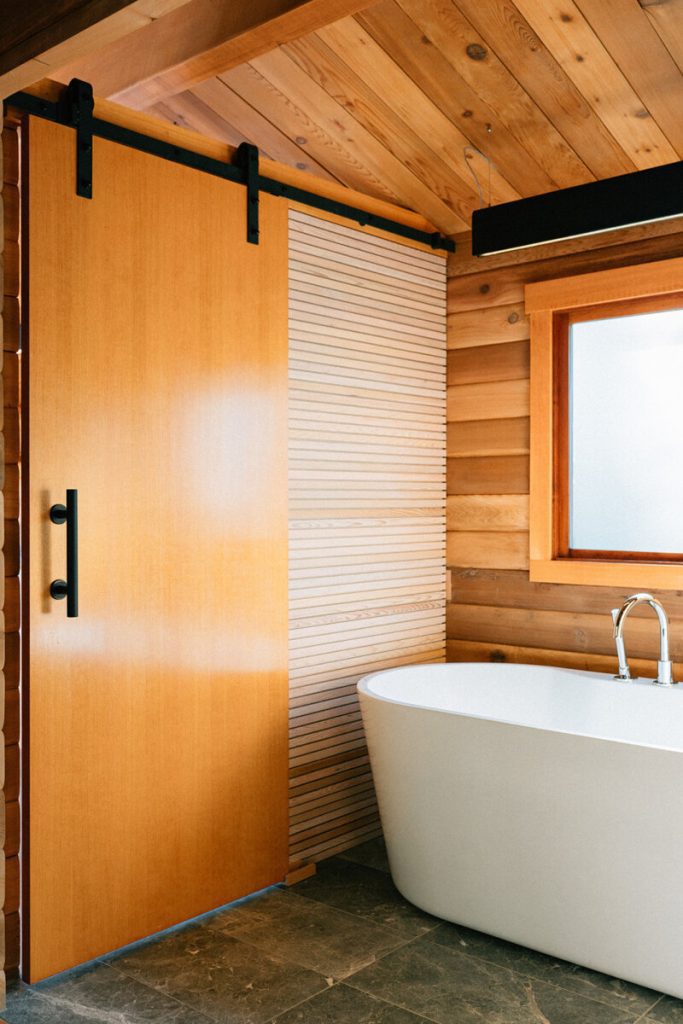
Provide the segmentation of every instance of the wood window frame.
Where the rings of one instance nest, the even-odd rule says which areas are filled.
[[[683,589],[683,553],[664,554],[643,552],[581,551],[569,549],[568,414],[568,337],[570,324],[587,320],[671,309],[683,305],[683,257],[530,284],[525,288],[525,303],[531,326],[530,525],[530,580],[540,582],[670,589]]]

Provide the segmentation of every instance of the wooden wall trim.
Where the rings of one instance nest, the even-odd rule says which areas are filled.
[[[582,307],[681,292],[683,285],[683,258],[657,260],[651,264],[639,264],[617,268],[610,268],[590,273],[558,278],[543,282],[528,284],[525,290],[525,304],[527,313],[557,310],[568,310]]]
[[[414,250],[293,209],[290,213],[290,845],[292,863],[327,857],[379,832],[378,814],[356,693],[356,682],[365,672],[421,661],[445,660],[445,399],[446,373],[445,258]]]
[[[513,404],[505,389],[524,381],[521,342],[529,338],[529,321],[523,306],[525,287],[533,283],[536,295],[546,295],[546,286],[535,283],[563,277],[563,295],[572,296],[582,275],[652,263],[652,279],[666,282],[665,266],[680,266],[683,249],[683,218],[673,221],[498,256],[474,259],[462,248],[449,260],[448,319],[450,369],[448,441],[448,557],[451,599],[448,608],[448,657],[453,660],[516,660],[608,671],[616,670],[610,609],[621,604],[634,584],[627,567],[613,585],[587,585],[579,574],[573,583],[539,582],[529,578],[529,456],[537,490],[549,485],[547,463],[537,445],[529,445],[530,400],[519,391]],[[658,646],[655,620],[632,622],[627,640],[628,653],[641,660],[638,672],[653,677]],[[667,589],[659,594],[671,617],[671,641],[675,659],[683,663],[683,613],[678,592]],[[547,374],[547,355],[541,342],[531,353],[531,374]],[[475,389],[481,404],[469,413],[469,389]],[[545,521],[546,548],[551,524]],[[533,557],[543,557],[543,550],[533,550]],[[531,315],[542,318],[549,314],[541,311]],[[545,407],[546,422],[552,412]],[[683,664],[676,677],[683,678]]]
[[[3,355],[3,410],[4,470],[2,488],[3,551],[2,558],[4,653],[3,683],[4,735],[1,747],[4,763],[2,803],[4,810],[4,830],[3,853],[5,859],[4,888],[2,892],[3,926],[0,936],[0,953],[4,968],[2,980],[17,973],[19,964],[20,818],[19,791],[19,741],[20,737],[19,686],[20,681],[19,610],[19,472],[20,450],[19,409],[20,404],[19,249],[20,230],[19,207],[19,153],[18,134],[15,126],[4,124],[2,134],[2,230],[4,265],[2,320]]]
[[[559,439],[566,424],[567,412],[561,394],[566,385],[558,382],[557,355],[560,335],[568,329],[562,326],[566,313],[595,316],[602,310],[604,315],[616,315],[614,302],[652,301],[652,309],[658,309],[666,298],[679,305],[683,292],[683,257],[613,268],[526,284],[525,301],[530,320],[531,346],[530,443],[530,528],[529,553],[531,581],[624,586],[639,589],[657,587],[673,589],[683,586],[683,569],[679,563],[669,564],[645,557],[638,560],[561,558],[564,548],[561,538],[568,529],[567,512],[558,479],[566,479],[567,467],[558,475],[558,460],[568,457],[559,455]],[[640,302],[636,311],[646,311],[649,307]],[[622,310],[625,315],[630,305]]]

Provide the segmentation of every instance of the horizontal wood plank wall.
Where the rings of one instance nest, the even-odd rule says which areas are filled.
[[[478,259],[471,257],[465,237],[449,261],[448,308],[448,562],[451,582],[447,631],[449,660],[520,661],[610,671],[616,668],[610,609],[622,602],[627,593],[617,588],[530,583],[528,576],[529,411],[529,330],[524,308],[524,286],[530,282],[674,257],[683,254],[683,217],[678,220],[587,239]],[[639,672],[655,675],[659,636],[653,615],[640,608],[627,628],[627,650]],[[672,657],[683,663],[683,600],[680,592],[657,592],[672,618]],[[683,679],[683,665],[677,665],[677,679]]]
[[[366,672],[411,663],[445,660],[445,525],[446,267],[444,258],[293,210],[290,214],[290,851],[292,864],[326,857],[379,833],[378,815],[356,694],[356,682]]]

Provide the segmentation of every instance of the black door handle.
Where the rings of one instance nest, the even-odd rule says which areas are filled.
[[[50,510],[50,518],[53,523],[58,524],[66,523],[66,550],[67,580],[58,579],[53,581],[50,586],[50,596],[56,600],[67,599],[67,617],[78,617],[79,611],[78,570],[78,491],[74,489],[66,489],[66,505],[58,504],[53,505]]]

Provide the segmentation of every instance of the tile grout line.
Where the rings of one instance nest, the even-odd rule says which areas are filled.
[[[376,927],[391,933],[391,929],[383,924],[379,924],[370,917],[363,914],[356,914],[341,908],[309,896],[297,893],[293,889],[286,891],[288,896],[292,895],[296,897],[326,908],[334,910],[347,916],[355,920],[362,920],[372,924]],[[435,924],[425,929],[418,935],[412,937],[408,941],[423,937],[444,923],[443,919],[438,919]]]
[[[373,961],[360,967],[356,970],[345,976],[336,980],[325,989],[308,997],[282,1011],[275,1017],[269,1019],[265,1024],[277,1024],[277,1020],[292,1010],[314,999],[335,987],[338,987],[348,982],[350,978],[392,953],[404,948],[422,936],[415,936],[396,946],[376,956]],[[353,990],[361,993],[391,1006],[395,1006],[399,1008],[404,1008],[373,994],[368,993],[363,990],[354,988]],[[432,1021],[432,1018],[423,1017],[424,1020]],[[288,961],[298,966],[302,966],[301,964],[297,964],[293,961]],[[415,1014],[419,1019],[421,1015]],[[346,986],[352,989],[353,986]],[[354,917],[357,915],[349,915]],[[363,920],[368,920],[364,917]],[[438,1022],[433,1023],[438,1024]]]
[[[561,985],[555,981],[549,981],[532,974],[528,974],[506,967],[464,950],[451,950],[449,946],[443,946],[451,952],[459,952],[463,955],[489,966],[493,966],[507,971],[514,977],[545,984],[562,992],[568,992],[589,1002],[618,1009],[615,1004]],[[319,906],[333,909],[353,919],[360,919],[388,932],[390,930],[383,925],[379,925],[371,918],[365,915],[354,914],[341,908],[335,907],[313,897],[296,892],[296,887],[286,890],[279,890],[288,896],[294,896]],[[444,919],[438,919],[434,925],[415,936],[375,957],[374,964],[390,955],[423,938],[427,938],[431,933],[444,924],[450,924]],[[632,1020],[629,1024],[640,1024],[655,1007],[663,997],[661,993],[652,1005]],[[370,870],[375,871],[391,880],[391,873],[354,861],[346,861]],[[340,980],[345,982],[373,964],[367,964]]]
[[[353,989],[386,1004],[406,1011],[433,1024],[440,1024],[432,1018],[419,1014],[411,1008],[349,984],[350,980],[358,974],[389,956],[426,937],[438,924],[432,929],[410,938],[374,957],[372,961],[363,965],[342,978],[337,979],[319,991],[286,1008],[267,1020],[264,1024],[277,1024],[277,1020],[298,1007],[322,995],[327,991],[344,984]],[[588,1002],[595,1003],[617,1009],[614,1005],[538,977],[520,972],[461,950],[453,950],[449,947],[442,946],[448,952],[454,952],[507,972],[514,978],[538,982],[564,992],[569,992]],[[159,994],[163,995],[184,1007],[203,1014],[209,1020],[221,1024],[221,1020],[207,1014],[203,1011],[197,1011],[195,1007],[120,969],[105,961],[99,961],[124,976],[132,979]],[[641,1024],[666,995],[660,994],[657,999],[636,1017],[632,1018],[630,1024]],[[282,957],[284,961],[292,966],[309,970],[325,980],[325,975],[320,972],[288,958]],[[244,939],[231,935],[232,939],[259,951],[269,957],[268,953]],[[363,916],[340,911],[355,919],[371,920]],[[329,906],[307,897],[302,897],[310,902],[325,906]]]
[[[608,1002],[593,995],[586,994],[573,988],[566,987],[555,980],[551,981],[536,975],[523,972],[515,968],[505,966],[495,961],[473,953],[437,943],[442,948],[451,952],[458,952],[462,955],[484,964],[505,970],[522,979],[547,985],[563,992],[568,992],[588,1001],[609,1007],[613,1009],[623,1009],[614,1003]],[[637,1024],[652,1011],[665,996],[664,992],[660,993],[655,1001],[630,1022],[630,1024]],[[635,983],[609,975],[603,976],[631,984]],[[575,964],[570,961],[563,961],[575,967],[584,965]],[[444,920],[445,925],[453,923]],[[526,950],[531,947],[519,947]],[[604,972],[596,971],[595,973],[604,974]],[[425,936],[432,934],[430,930]],[[583,968],[587,970],[592,970],[592,968]],[[532,949],[531,952],[539,952]],[[548,957],[548,954],[541,954]]]
[[[438,926],[441,922],[437,923],[419,935],[413,936],[375,956],[373,960],[363,965],[343,978],[341,978],[303,1000],[279,1012],[276,1017],[269,1018],[267,1024],[275,1021],[285,1013],[337,986],[356,974],[382,959],[389,954],[399,950],[419,939]],[[185,1008],[198,1012],[204,1013],[208,1020],[221,1024],[220,1019],[210,1016],[202,1011],[197,1011],[194,1006],[170,995],[153,984],[141,979],[141,978],[122,969],[110,961],[98,959],[97,962],[107,966],[121,975],[132,979],[158,994],[166,996]],[[391,935],[390,929],[378,924],[366,916],[351,913],[310,898],[297,894],[290,890],[279,890],[287,898],[294,896],[322,908],[333,909],[355,921],[362,920]],[[286,963],[294,967],[310,971],[318,975],[322,980],[326,980],[326,976],[319,971],[286,957],[280,957]],[[248,937],[240,937],[231,934],[229,937],[243,945],[247,946],[251,949],[256,949],[270,959],[271,954],[261,948],[249,942]],[[397,1005],[389,1002],[388,1005]],[[379,873],[386,875],[385,871]]]
[[[632,1024],[639,1024],[643,1021],[647,1019],[648,1015],[654,1010],[665,997],[665,994],[660,994],[653,1004],[646,1009],[643,1014],[636,1019]]]
[[[386,998],[375,993],[370,993],[363,989],[354,988],[355,991],[359,992],[386,1005],[403,1010],[416,1016],[418,1020],[422,1020],[427,1021],[431,1024],[444,1024],[436,1019],[417,1012],[404,1004],[396,1003]]]
[[[391,1001],[374,993],[370,993],[362,989],[354,988],[352,985],[345,986],[353,991],[365,996],[384,1005],[403,1010],[415,1016],[416,1020],[429,1022],[429,1024],[441,1024],[441,1022],[402,1005]],[[345,978],[337,980],[325,990],[314,994],[286,1009],[280,1013],[275,1017],[269,1019],[264,1024],[276,1024],[280,1020],[288,1013],[308,1003],[334,988],[338,988],[346,984],[351,974]],[[408,946],[409,942],[404,944]]]
[[[489,968],[493,967],[506,973],[523,984],[525,982],[534,982],[547,986],[563,993],[568,993],[587,1002],[615,1010],[623,1008],[594,997],[532,975],[527,975],[513,969],[468,953],[437,944],[443,950],[450,953],[460,952],[465,957],[476,960]],[[638,1015],[631,1018],[626,1024],[641,1024],[664,997],[661,993],[656,1000]],[[388,951],[377,958],[377,962],[428,935],[426,932],[424,936],[418,936]],[[414,1013],[417,1012],[400,1004],[393,1003],[389,1000],[384,1000],[391,1005],[395,1005]],[[366,968],[361,968],[355,972],[342,981],[348,981]],[[363,989],[357,989],[376,998],[382,998],[374,993],[370,993]]]
[[[534,982],[563,993],[569,993],[583,1001],[615,1010],[624,1010],[629,1015],[627,1024],[644,1024],[655,1009],[667,996],[661,993],[640,1013],[566,986],[558,982],[501,964],[469,949],[466,942],[462,948],[434,942],[434,933],[441,927],[450,925],[445,919],[435,918],[433,923],[421,931],[380,952],[372,954],[372,960],[352,969],[349,974],[335,978],[331,975],[293,959],[288,955],[276,955],[249,940],[249,932],[243,936],[229,933],[225,936],[269,959],[276,959],[289,966],[318,976],[323,987],[264,1020],[264,1024],[275,1024],[285,1016],[333,989],[345,985],[348,989],[385,1005],[397,1008],[413,1015],[416,1020],[436,1024],[440,1023],[417,1010],[361,987],[354,986],[352,981],[364,971],[372,968],[387,958],[422,940],[427,947],[432,946],[506,973],[512,979],[522,983]],[[217,1016],[165,991],[154,983],[129,972],[110,960],[97,957],[93,963],[108,967],[116,975],[127,978],[176,1005],[195,1013],[209,1024],[222,1024],[223,1016]],[[273,890],[280,892],[285,899],[299,898],[322,911],[332,911],[356,922],[367,923],[393,939],[395,933],[388,924],[382,923],[365,913],[355,913],[312,896],[297,892],[297,886],[287,889],[276,885]],[[391,874],[381,868],[348,859],[339,854],[335,856],[343,867],[359,867],[391,881]],[[49,994],[29,988],[36,994],[53,1004]],[[214,914],[206,917],[217,918],[225,908],[218,908]],[[148,943],[154,945],[165,943],[163,938]],[[406,901],[408,908],[413,905]]]
[[[508,968],[500,968],[500,965],[493,965],[489,962],[483,961],[488,966],[495,966],[507,972],[512,976],[513,980],[537,982],[547,985],[564,993],[569,992],[581,999],[600,1006],[604,1006],[614,1010],[619,1009],[611,1004],[606,1004],[568,989],[564,989],[551,983],[545,982],[540,979],[528,977],[520,974]],[[433,1018],[422,1015],[412,1008],[404,1004],[394,1002],[374,992],[370,992],[362,987],[355,990],[390,1005],[414,1014],[418,1017],[430,1022],[430,1024],[444,1024]],[[662,994],[659,998],[640,1015],[624,1021],[624,1024],[640,1024],[647,1019],[647,1015],[651,1012],[664,997]],[[350,979],[344,979],[344,983]],[[349,978],[353,978],[352,974]]]
[[[183,1008],[206,1018],[207,1022],[212,1022],[212,1024],[221,1024],[220,1018],[215,1017],[178,998],[150,983],[111,964],[106,961],[99,961],[123,977],[128,978],[140,984],[144,987],[154,992],[158,995],[162,995]]]
[[[71,1012],[80,1017],[80,1010],[112,1014],[111,1012],[120,1013],[123,1017],[124,1011],[112,1010],[105,1007],[89,1006],[82,1003],[77,1004],[78,1008],[74,1009],[74,1002],[53,996],[50,991],[27,985],[26,989],[30,999],[34,996],[49,1006],[58,1008],[66,1006]],[[209,1024],[222,1024],[218,1019],[209,1016],[172,996],[129,975],[117,970],[104,961],[97,959],[92,963],[107,967],[123,977],[130,978],[144,987],[180,1006],[184,1009],[189,1009],[200,1017],[204,1017]],[[0,1024],[4,1021],[0,1019]],[[90,974],[90,970],[86,973]]]
[[[509,971],[515,976],[548,985],[565,992],[570,992],[590,1001],[594,1002],[617,1009],[616,1005],[590,995],[586,995],[573,989],[564,986],[555,981],[549,981],[533,974],[528,974],[509,968],[503,968]],[[420,935],[382,954],[376,959],[381,959],[402,948],[411,942],[429,935],[439,927],[445,924],[452,923],[444,919],[439,919],[437,923],[433,927],[428,929]],[[337,859],[346,859],[348,864],[349,862],[370,870],[376,871],[392,880],[391,872],[362,862],[344,858],[344,853],[336,855]],[[647,1007],[641,1014],[634,1018],[631,1024],[640,1024],[665,997],[665,994],[660,993],[652,1004]],[[502,965],[471,952],[464,950],[457,950],[463,954],[485,964],[501,967]],[[318,901],[314,898],[302,896],[303,899],[308,899],[312,902],[322,902]],[[358,971],[348,976],[349,978],[354,976]],[[366,921],[371,919],[363,916]],[[444,946],[445,949],[451,949],[447,946]],[[360,915],[349,915],[355,917]],[[365,969],[360,967],[359,971]],[[390,1002],[389,1005],[395,1005]]]
[[[327,988],[322,990],[307,997],[277,1013],[277,1015],[269,1018],[264,1024],[277,1024],[277,1021],[282,1019],[283,1016],[313,1000],[339,986],[343,982],[335,980],[332,984],[328,984]]]
[[[375,956],[373,960],[363,965],[342,978],[337,979],[331,984],[327,983],[325,987],[314,993],[297,1003],[278,1012],[277,1016],[268,1019],[264,1024],[271,1024],[291,1010],[313,999],[327,991],[345,982],[356,974],[382,959],[386,956],[405,947],[423,936],[419,935],[410,938]],[[166,996],[183,1007],[202,1014],[209,1020],[218,1024],[222,1024],[221,1019],[214,1017],[203,1011],[197,1011],[194,1006],[176,997],[172,996],[155,985],[144,980],[139,977],[124,970],[114,964],[104,960],[96,961],[107,966],[121,975],[137,982],[158,994]],[[319,971],[286,957],[277,957],[292,967],[306,970],[318,975],[322,981],[326,981],[326,975]],[[235,935],[229,935],[231,939],[253,950],[257,950],[271,960],[273,955],[245,939]],[[357,921],[360,915],[346,914]],[[398,1005],[382,1000],[390,1005]],[[432,1018],[423,1018],[428,1021]],[[364,921],[370,920],[362,917]],[[317,902],[310,899],[309,902]]]
[[[335,980],[332,984],[328,984],[327,988],[315,993],[298,1003],[278,1013],[276,1017],[270,1019],[266,1024],[276,1024],[278,1019],[291,1010],[323,994],[331,989],[347,983],[349,979],[364,970],[373,965],[392,953],[404,948],[423,936],[414,936],[397,945],[379,954],[375,955],[373,960],[365,964],[346,975]],[[399,1006],[372,994],[367,993],[360,989],[354,989],[354,990],[387,1003],[392,1006]],[[302,967],[307,970],[314,970],[295,961],[284,958],[288,964],[298,967]],[[238,939],[236,936],[231,936],[238,941],[243,941],[253,949],[258,949],[261,953],[263,950],[259,947],[249,944],[247,940]],[[431,1018],[423,1018],[426,1020],[431,1020]],[[357,915],[349,915],[353,917],[357,917]],[[317,969],[314,973],[320,973]],[[323,979],[326,975],[320,975]],[[368,920],[366,917],[361,919]],[[350,984],[348,987],[353,988]]]

